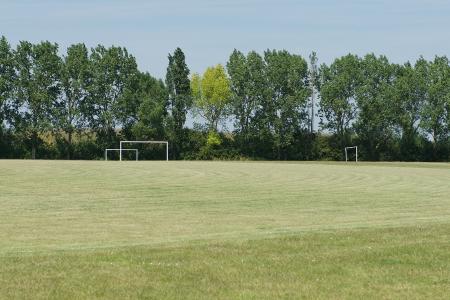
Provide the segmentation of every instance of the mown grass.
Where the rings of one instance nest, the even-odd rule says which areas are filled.
[[[312,163],[126,162],[0,161],[0,298],[101,298],[105,299],[146,298],[210,299],[337,298],[446,298],[450,291],[450,170],[449,164],[334,164]]]

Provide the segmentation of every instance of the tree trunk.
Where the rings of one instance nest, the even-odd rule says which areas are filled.
[[[34,130],[32,133],[32,158],[33,160],[36,159],[36,150],[37,138],[37,134]]]
[[[314,88],[312,88],[311,99],[311,112],[310,129],[310,133],[312,134],[314,130],[314,107],[315,103],[314,102],[315,98]]]
[[[69,130],[68,135],[68,145],[67,158],[69,161],[72,157],[72,130]]]

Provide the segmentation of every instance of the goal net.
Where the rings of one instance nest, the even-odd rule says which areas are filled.
[[[139,160],[164,160],[169,161],[168,145],[167,141],[142,141],[136,140],[138,141],[120,141],[119,154],[119,160],[123,160],[125,151],[127,151],[127,146],[132,145],[133,149],[137,149],[139,154]]]
[[[112,160],[112,159],[119,160],[119,152],[121,149],[117,148],[108,148],[106,149],[105,150],[105,161]],[[138,149],[122,149],[122,151],[126,152],[124,153],[129,153],[134,154],[134,159],[137,161],[138,161],[139,157],[139,153]],[[123,154],[122,159],[133,159],[133,158],[129,158],[129,156],[124,155]]]
[[[358,147],[356,146],[351,146],[349,147],[345,147],[345,160],[347,163],[350,159],[352,160],[354,159],[357,163],[358,161]],[[352,155],[353,154],[355,155]]]

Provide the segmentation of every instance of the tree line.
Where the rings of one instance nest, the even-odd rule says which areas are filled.
[[[167,74],[164,81],[139,70],[135,58],[123,47],[106,47],[102,45],[89,49],[83,43],[71,45],[62,56],[57,44],[46,41],[35,44],[21,40],[14,49],[3,36],[0,40],[0,158],[93,159],[101,159],[105,148],[115,148],[120,140],[169,140],[171,159],[266,159],[291,160],[342,159],[344,146],[358,145],[361,159],[369,160],[448,161],[450,157],[450,67],[448,58],[436,56],[431,62],[421,57],[414,63],[394,64],[387,57],[370,54],[363,57],[350,54],[336,59],[330,64],[318,64],[317,54],[313,53],[307,58],[281,50],[268,50],[261,54],[253,51],[245,54],[235,49],[224,66],[219,64],[208,68],[201,74],[191,74],[182,50],[178,48],[168,56]],[[202,123],[187,127],[187,120],[201,115]]]

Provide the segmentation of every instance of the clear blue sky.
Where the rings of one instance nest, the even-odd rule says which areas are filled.
[[[362,55],[370,52],[387,55],[393,62],[403,62],[416,59],[421,55],[431,59],[434,55],[450,55],[450,1],[446,0],[334,0],[298,1],[290,0],[269,1],[265,0],[232,0],[150,1],[85,0],[71,1],[43,0],[28,1],[14,0],[0,0],[0,35],[5,35],[14,46],[20,40],[38,41],[47,40],[58,43],[63,51],[71,43],[84,42],[90,47],[97,44],[126,46],[137,59],[140,69],[160,78],[164,78],[168,54],[178,46],[184,50],[191,71],[202,72],[207,66],[219,63],[225,63],[234,48],[244,51],[256,50],[261,52],[266,49],[283,49],[306,56],[315,49],[321,62],[329,63],[332,59],[350,52]]]

